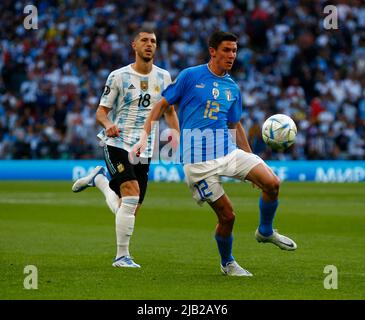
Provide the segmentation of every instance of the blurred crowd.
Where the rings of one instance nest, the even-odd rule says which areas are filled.
[[[25,29],[23,23],[27,14],[23,12],[26,2],[2,0],[0,6],[0,159],[77,159],[100,158],[102,154],[96,136],[99,127],[95,122],[95,111],[107,77],[111,71],[132,62],[134,58],[130,45],[133,32],[142,24],[157,30],[158,48],[155,64],[169,71],[174,79],[182,68],[208,62],[207,39],[212,31],[218,29],[230,31],[239,36],[239,49],[236,62],[231,74],[241,88],[244,102],[242,121],[254,152],[266,159],[365,159],[365,1],[275,0],[212,0],[146,1],[142,0],[116,1],[91,0],[87,1],[32,1],[38,10],[37,29]],[[267,117],[276,113],[285,113],[293,118],[298,128],[297,143],[285,153],[274,153],[262,143],[261,126]],[[325,5],[336,5],[338,17],[338,29],[325,29]]]

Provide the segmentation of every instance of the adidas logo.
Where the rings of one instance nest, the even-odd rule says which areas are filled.
[[[136,89],[132,83],[128,88],[129,89]]]

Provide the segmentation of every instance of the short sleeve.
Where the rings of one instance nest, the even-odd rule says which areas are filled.
[[[242,114],[242,99],[241,94],[239,90],[237,90],[237,93],[236,98],[234,102],[229,110],[228,114],[227,119],[229,123],[236,123],[240,121]]]
[[[172,82],[171,77],[169,72],[166,72],[165,75],[164,79],[165,81],[165,88],[167,88]]]
[[[179,102],[184,92],[185,83],[187,76],[187,70],[183,70],[178,76],[162,93],[162,95],[168,102],[171,105],[175,104]]]
[[[104,91],[101,97],[100,102],[99,104],[108,108],[112,108],[114,104],[115,100],[118,96],[118,89],[119,91],[116,81],[117,81],[117,77],[115,73],[113,71],[108,77],[105,87],[104,86]]]

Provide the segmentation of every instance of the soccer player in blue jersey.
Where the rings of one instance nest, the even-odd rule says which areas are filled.
[[[231,202],[222,187],[221,176],[233,177],[243,181],[248,180],[261,189],[262,193],[259,202],[260,222],[255,234],[257,241],[262,242],[270,242],[285,250],[295,250],[297,246],[294,241],[273,229],[273,221],[278,204],[278,199],[280,180],[264,162],[261,158],[253,154],[240,121],[242,110],[241,94],[239,88],[227,72],[232,68],[237,54],[237,37],[230,33],[218,31],[213,33],[209,41],[209,51],[211,58],[208,64],[201,65],[185,69],[180,73],[175,81],[162,92],[163,97],[153,108],[145,124],[145,131],[141,136],[140,141],[133,147],[132,152],[136,153],[143,152],[152,122],[157,121],[169,105],[179,105],[178,113],[180,128],[180,157],[183,162],[186,179],[195,200],[199,203],[208,202],[218,217],[215,236],[221,258],[221,270],[224,274],[232,276],[253,276],[250,272],[242,268],[235,260],[232,254],[232,245],[233,239],[232,232],[235,219],[235,215]],[[236,136],[235,142],[230,132],[232,128]]]

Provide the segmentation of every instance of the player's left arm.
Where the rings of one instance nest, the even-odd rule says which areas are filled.
[[[252,150],[249,144],[245,130],[240,122],[235,122],[237,123],[228,123],[229,130],[230,129],[231,129],[235,130],[236,136],[236,143],[238,147],[246,152],[252,153]]]

